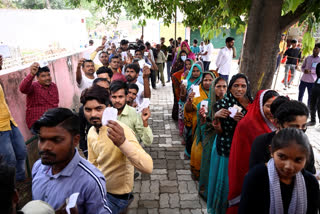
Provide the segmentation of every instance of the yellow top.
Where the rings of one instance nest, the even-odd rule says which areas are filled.
[[[0,86],[0,131],[7,131],[11,130],[10,120],[17,128],[17,125],[12,116],[6,102],[3,90],[1,84]]]
[[[132,192],[134,181],[134,166],[141,172],[151,174],[153,169],[153,161],[149,154],[146,153],[137,140],[133,131],[127,126],[121,122],[117,121],[124,130],[124,134],[126,138],[125,142],[119,147],[115,146],[107,134],[108,127],[104,126],[101,127],[98,134],[95,127],[91,127],[88,134],[88,160],[100,170],[104,175],[106,179],[106,186],[107,192],[114,194],[126,194]]]
[[[281,40],[279,44],[279,50],[280,50],[278,54],[283,54],[286,50],[287,46],[287,42],[286,42],[283,40]]]
[[[95,51],[91,53],[90,58],[93,62],[97,54],[97,51]],[[96,72],[100,67],[104,66],[101,64],[94,63],[95,69]]]

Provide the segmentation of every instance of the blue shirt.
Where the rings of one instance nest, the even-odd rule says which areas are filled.
[[[200,49],[197,45],[196,47],[192,46],[190,48],[192,52],[196,54],[200,52]]]
[[[55,209],[59,208],[73,193],[80,193],[77,200],[77,205],[79,214],[105,214],[112,213],[108,205],[106,193],[106,185],[104,176],[98,169],[86,160],[82,158],[76,149],[74,157],[64,169],[59,174],[52,175],[52,171],[51,166],[43,165],[40,159],[35,163],[32,170],[32,194],[33,200],[41,200],[46,202],[52,206]]]

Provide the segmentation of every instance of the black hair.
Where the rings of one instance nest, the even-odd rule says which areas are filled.
[[[182,40],[182,38],[180,37],[178,37],[177,40]]]
[[[102,51],[99,53],[99,57],[103,54],[105,54],[109,56],[109,55],[106,51]]]
[[[266,92],[265,93],[263,97],[262,104],[263,106],[270,98],[274,97],[278,97],[279,95],[279,93],[273,90],[269,90]]]
[[[137,64],[131,63],[133,64],[128,64],[125,68],[125,73],[128,68],[132,69],[138,74],[140,72],[140,68],[138,64]]]
[[[250,83],[246,75],[245,75],[241,73],[237,73],[236,75],[233,75],[229,83],[228,88],[229,93],[231,89],[236,80],[241,78],[245,79],[247,86],[247,88],[246,95],[249,100],[250,103],[252,103],[253,99],[251,95],[251,92]]]
[[[225,41],[227,43],[228,43],[235,40],[233,37],[227,37]]]
[[[315,47],[320,48],[320,43],[316,43],[315,46]]]
[[[293,39],[292,41],[291,39],[291,43],[295,43],[293,44],[297,43],[297,40]]]
[[[94,41],[93,40],[89,40],[89,44],[94,44]]]
[[[146,46],[150,46],[151,44],[148,42],[145,43]]]
[[[271,145],[271,152],[273,153],[278,150],[284,148],[288,147],[291,145],[296,144],[300,146],[305,154],[306,154],[306,159],[308,159],[310,152],[310,144],[307,136],[302,130],[289,127],[291,128],[286,128],[282,129],[273,137]]]
[[[197,44],[198,42],[196,38],[195,40],[194,38],[193,43]]]
[[[164,40],[165,38],[166,37],[161,37],[160,40]]]
[[[11,214],[13,210],[12,202],[16,187],[16,178],[15,167],[9,166],[3,162],[1,156],[0,157],[0,187],[1,191],[0,198],[0,213],[7,214]]]
[[[181,56],[182,53],[186,53],[184,54],[188,55],[186,51],[185,50],[181,50],[179,55]]]
[[[288,97],[284,96],[278,96],[272,103],[270,107],[270,111],[273,116],[277,110],[279,106],[285,102],[286,102],[290,101]]]
[[[110,83],[107,78],[97,78],[93,81],[92,85],[98,85],[96,84],[102,81],[103,82],[107,82],[110,86]]]
[[[122,89],[124,89],[125,93],[126,96],[128,93],[128,88],[126,83],[122,81],[118,80],[115,81],[112,81],[111,85],[110,86],[110,90],[111,94],[116,92]]]
[[[50,72],[50,70],[48,66],[43,66],[45,67],[39,67],[38,72],[36,74],[37,77],[39,77],[41,73],[46,72]]]
[[[135,55],[137,52],[141,52],[142,55],[143,50],[139,49],[138,49],[136,50],[135,51]]]
[[[61,108],[54,108],[50,109],[43,114],[40,119],[37,120],[33,125],[31,129],[33,133],[38,134],[40,133],[40,128],[43,127],[52,127],[59,126],[65,129],[73,136],[74,136],[80,133],[80,125],[79,127],[80,122],[79,117],[69,109],[59,107]]]
[[[183,40],[188,43],[188,39]]]
[[[92,63],[94,64],[93,60],[89,59],[87,59],[83,62],[82,67],[83,68],[84,68],[85,63],[89,63],[87,62]]]
[[[120,41],[120,45],[125,45],[129,43],[129,41],[124,39]]]
[[[316,67],[316,72],[317,78],[320,78],[320,63],[318,63]]]
[[[308,119],[309,113],[308,107],[303,103],[295,100],[291,100],[289,101],[283,102],[276,110],[274,114],[273,115],[274,117],[280,125],[282,125],[286,122],[291,122],[295,120],[296,118],[296,116],[306,116]]]
[[[110,60],[111,63],[112,61],[112,59],[119,59],[121,58],[117,55],[113,55]]]
[[[170,37],[169,41],[173,41],[175,39],[171,38]]]
[[[93,86],[84,90],[81,95],[80,102],[84,105],[85,105],[87,101],[95,100],[101,104],[105,104],[107,107],[110,103],[110,100],[108,91],[104,88],[100,86],[96,85],[93,85]]]
[[[138,93],[139,91],[139,87],[134,83],[130,83],[128,86],[128,91],[129,89],[133,89],[137,90]]]
[[[221,76],[217,77],[214,81],[214,86],[216,86],[220,80],[222,80],[226,82],[226,83],[228,87],[228,82],[222,77]]]
[[[97,75],[104,73],[108,73],[109,77],[112,78],[113,74],[112,70],[109,68],[107,68],[103,66],[99,68],[96,72]]]

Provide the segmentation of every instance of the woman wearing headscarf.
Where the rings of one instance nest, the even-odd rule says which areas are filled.
[[[193,86],[198,86],[201,82],[203,74],[203,71],[200,65],[195,63],[190,70],[186,79],[187,85],[181,84],[181,91],[179,105],[179,116],[183,116],[184,124],[184,138],[186,145],[187,143],[191,144],[185,147],[189,149],[189,152],[185,151],[185,156],[188,160],[188,156],[190,158],[191,147],[192,145],[192,140],[189,135],[191,135],[192,129],[191,131],[192,125],[192,118],[190,118],[187,114],[187,118],[185,118],[184,111],[184,106],[186,101],[191,102],[192,104],[192,100],[194,96],[194,92],[190,97],[190,95],[193,91]],[[199,91],[201,94],[200,88],[199,86]]]
[[[227,93],[223,99],[218,101],[214,106],[215,114],[215,119],[219,119],[221,126],[221,130],[217,131],[212,150],[209,177],[208,195],[207,206],[208,213],[225,213],[227,209],[228,185],[228,166],[230,150],[233,136],[237,123],[246,115],[248,106],[252,101],[249,84],[247,77],[243,74],[239,73],[233,76],[228,87]]]
[[[216,134],[216,129],[221,129],[219,121],[214,119],[215,112],[213,108],[216,102],[222,99],[226,93],[227,89],[227,84],[226,80],[221,77],[215,78],[215,80],[210,90],[208,101],[208,111],[207,113],[203,107],[199,111],[199,116],[201,121],[203,121],[203,125],[201,125],[201,128],[197,127],[196,131],[196,135],[201,137],[197,143],[203,148],[201,152],[201,161],[199,181],[199,192],[200,196],[204,198],[207,202],[208,187],[210,166],[211,154],[213,144]],[[196,149],[192,148],[192,153],[198,151],[197,146]]]
[[[198,97],[194,97],[196,93],[192,92],[189,96],[189,98],[185,106],[185,112],[184,110],[185,121],[191,122],[191,129],[187,130],[188,131],[187,136],[186,150],[186,154],[189,158],[191,155],[191,148],[194,140],[194,136],[197,125],[197,114],[198,110],[197,106],[204,100],[208,98],[211,83],[212,83],[214,79],[214,75],[210,72],[204,72],[202,81],[200,85],[199,86],[200,96]],[[194,162],[191,162],[191,167],[193,166],[192,163]],[[184,126],[187,127],[187,125]]]
[[[279,95],[276,91],[270,90],[260,90],[257,94],[255,99],[252,104],[249,105],[248,111],[244,118],[238,123],[233,136],[232,144],[230,154],[228,170],[229,180],[229,192],[228,196],[229,206],[227,213],[238,213],[238,206],[240,202],[240,197],[242,189],[243,182],[245,176],[249,170],[249,161],[251,149],[252,144],[256,137],[260,135],[265,133],[269,133],[276,130],[276,128],[273,123],[273,117],[270,111],[271,104]]]
[[[194,62],[196,59],[196,57],[194,53],[193,54],[189,46],[189,44],[185,41],[183,41],[180,46],[179,46],[176,54],[174,58],[173,63],[172,69],[173,69],[171,73],[174,73],[176,65],[181,56],[181,52],[184,51],[187,53],[187,57],[186,58],[192,59]],[[178,71],[177,69],[176,71]]]
[[[180,89],[182,80],[188,75],[190,69],[193,64],[193,60],[189,59],[186,59],[184,64],[184,68],[177,72],[172,75],[172,82],[174,94],[174,103],[172,113],[172,117],[178,119],[178,124],[180,132],[180,136],[182,136],[183,128],[184,127],[183,122],[183,115],[179,115],[179,107],[178,103],[180,99],[180,94],[181,90]]]

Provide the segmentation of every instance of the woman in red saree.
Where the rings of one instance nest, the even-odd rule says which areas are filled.
[[[229,207],[227,211],[228,214],[234,214],[238,213],[238,209],[242,187],[243,182],[246,174],[249,170],[249,160],[251,149],[252,144],[255,138],[260,135],[266,133],[274,131],[276,128],[272,122],[273,118],[270,111],[270,107],[274,99],[279,95],[276,91],[270,90],[260,90],[257,94],[255,99],[253,103],[249,105],[247,114],[245,116],[237,125],[234,134],[231,146],[230,157],[228,166],[229,182],[229,192],[228,197]]]

